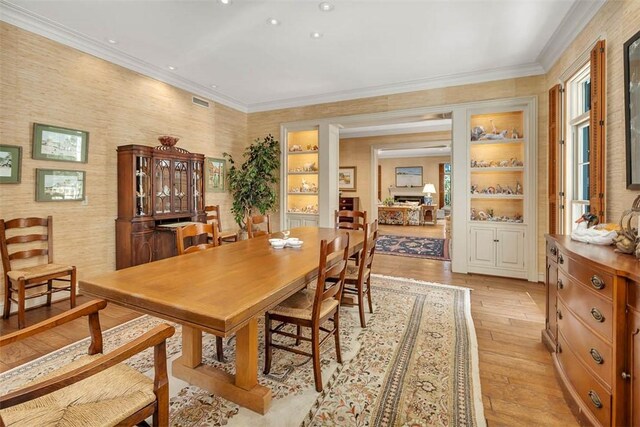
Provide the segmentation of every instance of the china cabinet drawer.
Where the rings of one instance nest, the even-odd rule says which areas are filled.
[[[558,272],[558,298],[569,308],[591,329],[602,335],[607,341],[611,342],[613,334],[613,312],[612,303],[583,285],[578,283],[571,279],[560,269]]]
[[[591,267],[583,262],[579,262],[569,257],[566,253],[561,250],[557,250],[558,255],[557,258],[558,267],[578,282],[586,286],[602,295],[608,299],[612,299],[613,278],[611,275],[602,271]]]
[[[594,372],[606,385],[610,387],[612,383],[612,349],[610,344],[599,338],[594,334],[579,320],[574,315],[570,310],[566,308],[562,302],[558,302],[558,313],[563,313],[558,315],[558,330],[569,344],[576,354],[590,370]]]
[[[608,390],[599,383],[588,371],[574,353],[571,347],[565,339],[561,331],[558,335],[558,357],[561,368],[568,378],[570,384],[579,396],[584,405],[602,425],[607,426],[611,424],[611,395]]]

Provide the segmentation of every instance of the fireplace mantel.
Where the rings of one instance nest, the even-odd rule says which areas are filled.
[[[422,192],[423,187],[389,187],[389,197],[402,196],[425,196]]]

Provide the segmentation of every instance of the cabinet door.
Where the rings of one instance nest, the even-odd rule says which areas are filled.
[[[154,260],[154,253],[153,246],[154,242],[153,237],[153,231],[145,231],[147,232],[131,233],[132,245],[132,264],[133,266],[150,262]]]
[[[313,217],[311,218],[307,218],[303,219],[302,224],[302,226],[318,226],[318,221],[317,217]]]
[[[557,334],[557,291],[558,271],[557,264],[548,258],[547,257],[546,266],[546,275],[547,301],[546,326],[550,335],[555,342]]]
[[[496,266],[500,268],[520,269],[524,269],[524,232],[521,230],[498,229],[496,237],[497,242],[497,261]]]
[[[299,227],[303,226],[302,225],[302,222],[300,218],[288,218],[288,229]]]
[[[630,372],[629,372],[631,384],[630,387],[630,395],[628,399],[629,420],[628,425],[636,426],[640,425],[640,314],[634,310],[630,309],[628,313],[628,325],[629,365]]]
[[[470,263],[475,265],[493,267],[495,266],[496,259],[495,244],[495,229],[485,228],[471,227],[470,232],[470,243],[471,247],[470,256]]]

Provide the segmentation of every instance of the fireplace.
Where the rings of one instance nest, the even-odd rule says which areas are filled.
[[[395,195],[394,198],[394,202],[417,202],[422,203],[423,201],[423,196],[411,195]]]

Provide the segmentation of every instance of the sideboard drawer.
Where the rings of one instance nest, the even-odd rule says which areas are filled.
[[[558,296],[562,301],[566,307],[570,308],[588,327],[602,335],[608,342],[612,342],[613,332],[613,310],[611,301],[605,299],[585,286],[571,279],[562,271],[558,269]]]
[[[589,372],[578,359],[571,348],[567,343],[561,331],[558,335],[559,350],[558,348],[558,357],[561,368],[565,373],[570,383],[583,402],[584,407],[588,409],[602,425],[609,426],[611,422],[611,395]]]
[[[547,258],[548,258],[554,262],[558,262],[557,261],[558,248],[557,247],[553,241],[547,240],[546,245],[546,254]]]
[[[611,345],[599,338],[594,334],[579,320],[574,315],[571,310],[567,309],[562,302],[558,301],[558,312],[563,314],[558,316],[558,329],[576,354],[593,373],[599,377],[607,386],[611,387],[612,381],[612,368],[613,362]]]
[[[591,267],[583,262],[579,262],[571,258],[564,252],[558,248],[558,267],[578,282],[597,292],[607,298],[612,300],[613,279],[612,275],[601,270]]]

